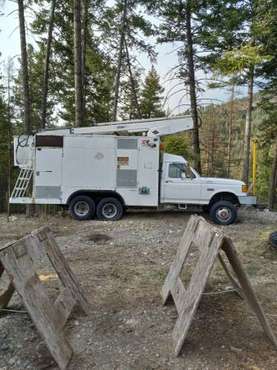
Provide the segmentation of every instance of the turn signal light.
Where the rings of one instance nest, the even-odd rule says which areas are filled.
[[[244,184],[243,186],[242,184],[242,189],[241,190],[242,192],[247,193],[248,191],[248,186]]]

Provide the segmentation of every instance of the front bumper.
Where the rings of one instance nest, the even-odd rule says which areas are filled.
[[[256,200],[256,196],[239,196],[238,198],[241,205],[256,205],[257,201]]]

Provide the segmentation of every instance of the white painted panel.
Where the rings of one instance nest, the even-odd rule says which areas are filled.
[[[115,189],[116,160],[115,151],[115,137],[104,136],[88,137],[75,136],[73,137],[65,137],[64,144],[63,177],[63,191],[68,192],[70,188],[78,190],[85,189],[106,190]]]
[[[202,185],[198,177],[192,179],[190,178],[180,178],[182,177],[175,178],[170,176],[169,170],[170,162],[164,162],[163,167],[163,172],[161,188],[161,203],[184,204],[199,204],[201,193],[201,189]],[[180,161],[180,165],[184,165],[184,163]],[[171,162],[175,164],[178,162]]]
[[[62,148],[55,148],[44,147],[36,149],[36,155],[35,178],[35,186],[61,186],[62,178],[62,158],[63,152]]]
[[[149,194],[140,194],[139,192],[137,199],[138,205],[149,206],[158,206],[159,188],[159,151],[160,141],[156,140],[155,147],[148,146],[144,137],[139,139],[139,150],[138,173],[138,189],[145,188],[149,188]]]
[[[140,137],[138,140],[138,150],[129,150],[124,153],[120,148],[117,152],[120,156],[124,154],[130,156],[130,168],[137,168],[137,188],[122,188],[118,187],[117,190],[122,196],[128,206],[158,206],[159,171],[159,139],[157,142],[156,147],[150,147],[146,142],[145,137]],[[141,188],[145,188],[149,189],[149,193],[142,194],[140,191]],[[135,161],[136,156],[137,160]]]

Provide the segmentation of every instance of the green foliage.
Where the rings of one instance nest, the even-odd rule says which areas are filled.
[[[147,118],[160,117],[166,115],[162,107],[162,102],[163,98],[162,95],[165,89],[161,86],[159,77],[153,65],[145,79],[142,90],[141,95],[141,102],[140,106],[141,112],[143,118]]]
[[[171,154],[179,155],[182,156],[188,160],[192,159],[192,152],[191,148],[190,139],[187,135],[183,134],[176,134],[178,135],[173,135],[165,137],[163,140],[164,147],[165,151]]]
[[[258,163],[257,170],[257,182],[256,186],[257,190],[257,194],[260,201],[266,201],[268,196],[269,184],[271,174],[271,170],[272,158],[269,146],[264,147],[259,145],[258,148],[257,165]]]
[[[126,41],[129,49],[132,51],[149,54],[148,55],[152,61],[156,56],[155,50],[152,44],[150,43],[149,38],[155,34],[152,23],[145,17],[144,6],[144,1],[138,0],[127,0],[127,9],[125,29],[126,37]],[[124,6],[124,0],[117,0],[110,5],[104,8],[103,16],[99,23],[100,30],[102,31],[102,39],[105,40],[105,46],[109,51],[110,54],[116,59],[118,52],[118,47],[121,31],[122,33],[122,17]]]
[[[49,127],[59,122],[68,125],[72,125],[74,121],[75,100],[74,99],[74,76],[73,53],[73,14],[71,1],[62,0],[57,2],[55,14],[54,27],[54,37],[52,45],[49,80],[48,108],[47,125]],[[89,26],[86,39],[87,48],[86,55],[86,85],[85,89],[86,101],[86,108],[87,112],[85,125],[90,125],[96,122],[110,121],[111,115],[114,75],[115,71],[112,57],[99,46],[101,43],[100,36],[95,36],[94,31],[96,27],[100,25],[102,18],[104,9],[104,1],[100,0],[95,3],[90,3],[89,10],[88,20],[89,25],[93,24],[93,28]],[[28,52],[30,71],[30,75],[32,94],[32,99],[34,130],[40,126],[41,93],[44,61],[46,45],[46,34],[49,18],[50,0],[37,1],[39,8],[31,25],[32,31],[37,36],[37,49],[29,47]],[[19,71],[15,87],[16,93],[16,103],[19,109],[22,107],[21,79]]]
[[[272,58],[268,55],[263,55],[263,51],[261,46],[257,46],[249,44],[247,44],[223,53],[221,57],[215,62],[214,66],[214,70],[218,71],[224,75],[229,75],[234,76],[232,75],[240,74],[249,69],[254,68],[258,65]]]
[[[141,118],[140,103],[139,98],[140,100],[141,86],[141,72],[133,67],[132,76],[132,82],[130,77],[126,80],[122,82],[122,92],[120,102],[120,117],[124,120],[139,119]]]

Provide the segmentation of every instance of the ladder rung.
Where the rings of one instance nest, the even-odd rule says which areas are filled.
[[[33,174],[33,170],[31,169],[23,169],[25,168],[21,169],[14,188],[11,196],[13,198],[21,198],[25,195],[28,188]]]

